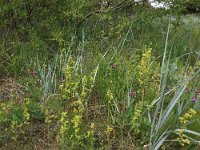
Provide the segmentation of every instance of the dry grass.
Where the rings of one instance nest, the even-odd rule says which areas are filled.
[[[7,101],[11,99],[13,96],[16,100],[17,104],[19,104],[23,102],[24,88],[21,84],[17,83],[15,79],[11,78],[2,78],[4,79],[0,79],[0,101]]]

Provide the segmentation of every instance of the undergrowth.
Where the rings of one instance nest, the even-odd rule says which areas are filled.
[[[39,2],[23,4],[28,7],[38,6],[38,12],[32,12],[40,15],[39,19],[19,13],[24,10],[20,3],[16,3],[16,10],[12,20],[17,25],[6,29],[10,21],[5,19],[3,27],[8,33],[1,37],[0,70],[1,81],[0,86],[0,149],[70,149],[74,150],[93,149],[147,149],[151,150],[166,149],[199,149],[200,139],[200,100],[200,60],[199,45],[200,33],[198,16],[186,16],[178,18],[161,14],[147,8],[139,14],[136,10],[136,15],[131,19],[130,13],[127,17],[126,9],[122,11],[121,18],[114,16],[117,10],[99,15],[95,13],[84,18],[90,5],[85,5],[83,1],[77,9],[71,9],[68,13],[64,11],[65,2],[61,3],[59,10],[53,10],[56,3],[52,1],[43,6]],[[11,4],[7,4],[5,15],[13,12]],[[55,16],[48,20],[42,17],[39,12]],[[101,6],[102,11],[107,10]],[[30,23],[26,24],[25,19]],[[75,29],[72,25],[77,25]],[[136,9],[140,9],[139,5]],[[150,18],[146,17],[150,14]],[[56,11],[63,11],[62,13]]]

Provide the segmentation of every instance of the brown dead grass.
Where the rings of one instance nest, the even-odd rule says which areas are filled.
[[[5,102],[11,99],[11,98],[15,98],[17,102],[18,103],[22,103],[23,101],[24,91],[23,93],[24,89],[24,88],[21,84],[17,83],[15,79],[6,77],[2,79],[0,79],[0,103],[1,101]]]

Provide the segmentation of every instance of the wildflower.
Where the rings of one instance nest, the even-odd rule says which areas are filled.
[[[62,142],[64,136],[67,130],[68,126],[66,125],[68,125],[68,121],[66,117],[67,117],[67,112],[61,112],[60,124],[60,128],[59,135],[57,138],[59,138],[57,139],[61,141],[59,142]]]
[[[151,64],[152,54],[152,49],[147,49],[145,53],[143,54],[140,62],[138,66],[137,67],[138,76],[137,78],[139,82],[140,85],[143,85],[146,81],[147,83],[149,79],[146,77],[149,76],[150,72],[152,72],[150,62]]]
[[[189,111],[190,114],[195,115],[197,112],[193,109],[191,108]]]
[[[136,91],[135,90],[131,90],[130,92],[130,96],[135,97],[136,97]]]
[[[75,115],[71,122],[74,124],[74,128],[77,128],[81,123],[82,116],[80,115]]]
[[[4,102],[5,101],[9,100],[9,95],[5,93],[4,92],[2,96],[0,96],[0,100],[1,98]]]
[[[136,104],[134,113],[133,114],[132,121],[131,119],[132,128],[136,129],[135,130],[135,131],[140,132],[139,129],[140,124],[140,120],[142,113],[142,106],[143,108],[142,102],[140,102]]]
[[[177,132],[179,134],[183,134],[184,129],[183,131],[183,129],[178,129]]]
[[[107,91],[108,102],[111,103],[111,102],[114,98],[113,94],[110,89]]]
[[[112,69],[116,69],[117,67],[117,65],[116,64],[112,64],[111,67]]]
[[[108,136],[109,135],[114,131],[113,127],[107,126],[107,128],[105,132]]]
[[[166,149],[165,145],[162,145],[161,149],[163,150],[167,150]]]
[[[24,117],[27,122],[30,118],[30,113],[29,115],[28,110],[25,109],[24,112]]]
[[[191,100],[191,102],[196,102],[197,100],[194,96]]]
[[[35,71],[34,71],[31,73],[32,77],[36,77],[37,76],[37,72]]]
[[[193,109],[191,107],[190,110],[187,112],[181,117],[179,117],[179,119],[181,126],[182,129],[178,129],[177,131],[177,135],[179,136],[177,139],[177,141],[181,144],[179,145],[184,146],[186,144],[190,145],[188,144],[190,144],[190,140],[186,137],[188,136],[185,136],[183,132],[184,132],[184,129],[187,129],[187,124],[197,112]]]
[[[95,125],[94,123],[91,123],[90,128],[93,129],[94,129]]]

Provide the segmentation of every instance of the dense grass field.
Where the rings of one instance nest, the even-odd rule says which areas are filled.
[[[37,9],[47,16],[49,12],[53,15],[46,18],[22,15],[21,7],[16,7],[11,26],[3,26],[0,31],[3,35],[0,40],[0,149],[5,150],[32,150],[52,150],[127,150],[161,150],[200,150],[200,27],[200,18],[196,15],[170,15],[159,10],[153,10],[149,9],[139,12],[140,6],[133,16],[122,10],[100,15],[96,14],[89,15],[81,21],[82,17],[78,9],[71,14],[64,13],[64,17],[71,17],[68,22],[54,12],[53,5],[51,12],[42,7]],[[74,27],[75,19],[79,20],[78,27]]]

